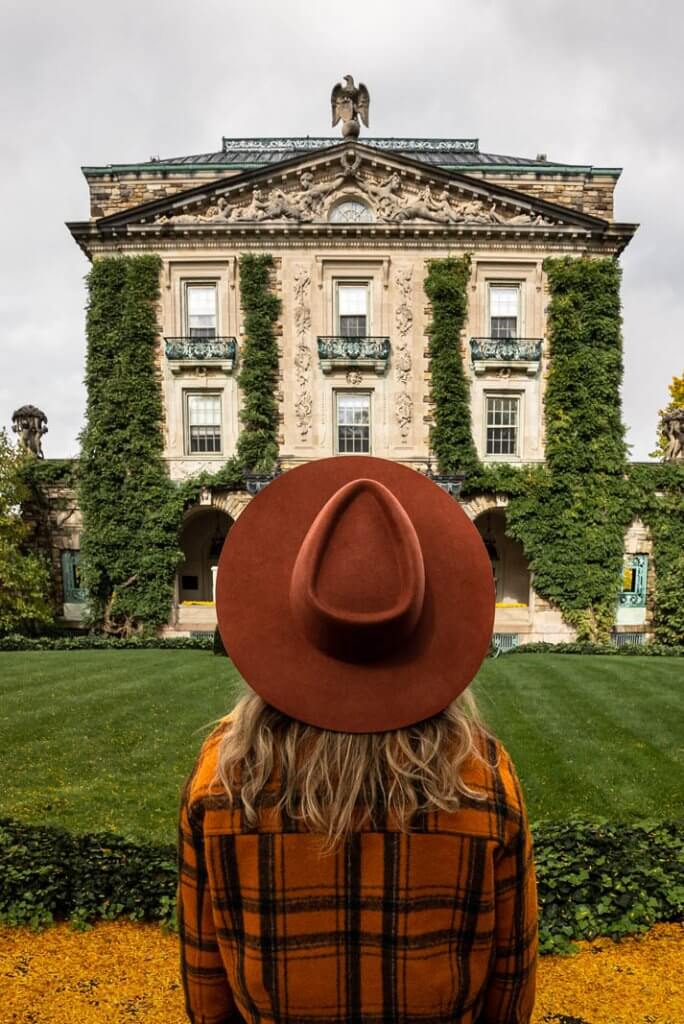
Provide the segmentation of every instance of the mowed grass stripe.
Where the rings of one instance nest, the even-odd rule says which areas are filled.
[[[634,819],[682,815],[684,811],[684,665],[680,659],[614,658],[567,655],[531,656],[512,655],[485,664],[474,686],[486,716],[510,749],[520,773],[531,810],[537,818],[558,818],[559,805],[568,814]]]
[[[81,832],[102,828],[155,841],[174,842],[179,791],[211,722],[231,708],[240,690],[239,676],[230,662],[206,651],[117,651],[0,653],[0,812],[29,821],[52,821]],[[531,819],[563,820],[571,814],[627,820],[682,817],[684,808],[684,660],[672,658],[619,658],[549,655],[511,656],[486,661],[473,686],[485,718],[511,751],[524,787]]]
[[[31,821],[54,821],[81,832],[101,827],[155,841],[174,840],[179,791],[211,722],[233,706],[240,680],[230,661],[205,652],[152,650],[144,651],[42,652],[0,654],[0,771],[3,781],[0,811]]]

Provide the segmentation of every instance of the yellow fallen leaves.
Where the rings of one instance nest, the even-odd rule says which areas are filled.
[[[36,934],[21,928],[0,928],[0,1024],[106,1024],[187,1024],[178,972],[179,960],[177,938],[163,934],[157,926],[117,922],[101,923],[88,932],[75,932],[63,924]],[[680,924],[657,925],[645,935],[615,943],[605,939],[580,943],[580,952],[572,957],[546,956],[540,959],[534,1024],[682,1024],[684,1020],[684,925]]]

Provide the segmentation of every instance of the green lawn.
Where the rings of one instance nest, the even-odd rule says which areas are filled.
[[[231,707],[239,691],[239,678],[228,660],[200,651],[129,651],[0,653],[0,812],[31,822],[57,822],[77,831],[106,828],[137,837],[173,841],[179,790],[211,722]],[[483,714],[511,752],[524,786],[531,819],[563,819],[572,814],[628,820],[684,816],[684,663],[681,659],[534,655],[488,659],[474,685]]]

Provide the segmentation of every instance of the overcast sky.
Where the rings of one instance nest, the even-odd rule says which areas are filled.
[[[675,2],[619,0],[358,0],[205,0],[193,5],[184,0],[57,0],[2,0],[0,7],[0,147],[4,221],[0,307],[0,423],[10,427],[12,410],[25,403],[37,404],[48,416],[49,432],[43,441],[46,457],[76,456],[84,412],[84,321],[86,261],[63,223],[88,218],[88,192],[79,167],[219,150],[222,136],[329,135],[331,85],[347,71],[368,85],[371,95],[371,131],[374,136],[479,137],[482,151],[532,157],[544,151],[550,160],[625,168],[616,190],[616,218],[642,224],[622,259],[625,348],[624,412],[633,458],[646,459],[655,441],[658,409],[666,403],[670,378],[684,371],[684,206],[680,179],[684,158],[683,5]]]

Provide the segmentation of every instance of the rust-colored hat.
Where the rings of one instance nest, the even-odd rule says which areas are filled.
[[[362,456],[341,456],[311,462],[278,476],[251,502],[229,532],[218,565],[216,602],[219,630],[228,653],[246,681],[265,701],[292,717],[321,728],[354,733],[378,732],[402,727],[439,713],[471,682],[483,660],[491,638],[495,599],[491,565],[480,535],[456,500],[419,472],[387,460]]]

